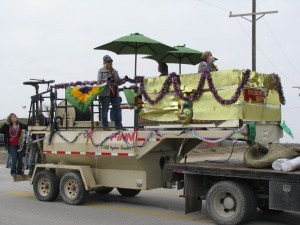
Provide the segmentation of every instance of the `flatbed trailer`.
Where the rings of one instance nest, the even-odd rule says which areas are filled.
[[[180,163],[190,151],[202,142],[220,142],[224,140],[239,140],[252,144],[256,143],[265,144],[279,140],[283,135],[281,124],[281,106],[285,101],[279,77],[274,74],[261,74],[247,70],[238,70],[234,69],[209,73],[180,75],[172,74],[168,76],[150,78],[138,77],[134,80],[126,78],[119,81],[94,81],[74,82],[51,85],[54,81],[35,80],[23,83],[35,87],[36,94],[31,97],[28,132],[26,155],[30,155],[30,146],[37,145],[43,161],[36,164],[32,175],[17,176],[14,181],[30,180],[37,200],[48,202],[55,201],[59,194],[65,203],[72,205],[83,204],[90,190],[102,194],[107,194],[116,188],[122,196],[135,196],[142,190],[158,188],[171,188],[184,183],[184,195],[186,199],[186,213],[199,211],[202,200],[206,199],[209,212],[214,220],[219,224],[238,224],[251,216],[258,206],[262,209],[286,210],[299,211],[298,196],[294,198],[290,196],[299,185],[299,178],[292,179],[294,173],[284,173],[268,170],[247,169],[238,163],[228,164],[213,164],[204,162],[194,163]],[[134,126],[129,126],[124,129],[116,129],[112,123],[109,124],[110,130],[105,130],[101,122],[102,105],[100,99],[103,88],[113,85],[122,85],[126,82],[134,83],[139,87],[141,95],[136,92],[136,88],[122,88],[128,102],[134,109]],[[39,125],[38,111],[48,99],[50,104],[49,119],[43,126]],[[48,84],[47,91],[39,93],[39,85]],[[278,196],[283,201],[276,202]],[[63,89],[64,98],[59,89]],[[142,102],[137,101],[140,97]]]
[[[257,207],[264,211],[287,211],[300,212],[300,171],[286,172],[273,170],[272,168],[258,169],[245,167],[243,161],[238,159],[233,159],[223,163],[216,161],[204,161],[170,164],[165,165],[164,172],[167,182],[173,182],[177,181],[180,185],[179,186],[184,187],[185,207],[185,212],[189,213],[201,210],[202,201],[206,200],[207,211],[217,224],[238,224],[250,217],[255,213]]]

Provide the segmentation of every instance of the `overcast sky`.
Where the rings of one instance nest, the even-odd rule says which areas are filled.
[[[220,69],[251,69],[251,22],[239,17],[229,18],[230,10],[233,14],[248,13],[252,12],[252,0],[153,0],[149,1],[133,0],[80,0],[0,0],[0,55],[1,103],[0,119],[7,117],[10,112],[14,112],[20,117],[28,115],[22,107],[26,105],[28,111],[30,104],[30,96],[36,92],[32,86],[24,86],[23,82],[32,78],[37,79],[53,80],[57,83],[90,80],[96,80],[98,70],[102,65],[102,59],[105,54],[109,54],[114,60],[114,67],[118,70],[121,77],[128,76],[133,78],[134,70],[134,55],[117,55],[108,51],[92,50],[97,46],[107,43],[117,38],[137,32],[171,46],[186,44],[190,48],[202,51],[209,50],[218,58],[217,64]],[[281,78],[284,92],[287,102],[282,108],[282,118],[291,129],[295,136],[294,140],[285,135],[281,142],[299,142],[300,134],[299,122],[300,106],[300,90],[292,86],[300,86],[299,71],[299,48],[300,32],[298,28],[300,1],[292,0],[257,0],[257,12],[278,10],[278,14],[269,14],[257,21],[257,71],[263,73],[277,73]],[[142,59],[143,55],[138,56],[137,74],[144,76],[157,76],[157,62],[147,59]],[[193,73],[197,71],[197,66],[187,65],[182,67],[182,73]],[[178,72],[178,64],[169,64],[169,72]]]

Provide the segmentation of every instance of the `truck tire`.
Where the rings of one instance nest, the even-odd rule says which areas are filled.
[[[249,208],[249,215],[248,217],[254,216],[256,212],[258,206],[258,202],[256,193],[255,192],[251,187],[252,186],[246,185],[243,186],[247,189],[246,192],[248,193],[250,201]]]
[[[209,190],[207,194],[206,200],[206,204],[207,210],[209,214],[216,223],[222,225],[235,225],[240,223],[247,219],[251,214],[253,212],[254,204],[250,197],[249,190],[245,185],[239,182],[233,181],[222,181],[213,185]]]
[[[33,187],[34,193],[37,199],[40,201],[50,202],[56,200],[59,194],[59,180],[57,176],[53,173],[49,171],[45,170],[41,171],[39,171],[34,178],[33,183]]]
[[[113,189],[114,188],[105,188],[101,189],[94,191],[98,194],[106,194],[110,193]]]
[[[84,203],[87,197],[89,192],[86,190],[80,174],[80,173],[76,171],[66,173],[61,179],[60,184],[60,194],[64,202],[71,205],[79,205]]]
[[[127,197],[131,197],[135,196],[140,193],[141,190],[134,189],[118,188],[117,187],[118,192],[123,196]]]

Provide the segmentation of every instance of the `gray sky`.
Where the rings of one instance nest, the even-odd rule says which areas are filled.
[[[37,79],[54,80],[58,83],[89,80],[96,80],[98,70],[102,65],[102,57],[108,53],[114,60],[114,67],[118,70],[121,77],[128,76],[133,78],[134,70],[134,55],[117,55],[107,51],[93,50],[93,48],[123,36],[137,32],[171,46],[187,44],[185,46],[201,51],[210,50],[218,59],[217,64],[220,69],[251,69],[251,22],[241,18],[229,18],[229,10],[234,14],[247,13],[252,12],[252,0],[208,0],[204,1],[196,0],[154,0],[150,1],[128,0],[80,0],[0,0],[0,75],[2,92],[0,118],[7,117],[10,112],[14,112],[20,117],[25,117],[25,110],[21,107],[26,105],[28,111],[30,104],[30,96],[36,93],[32,86],[24,86],[23,82],[33,78]],[[299,13],[300,1],[290,0],[257,0],[257,12],[278,10],[280,13],[267,15],[257,21],[257,71],[263,73],[277,73],[281,78],[284,92],[287,102],[282,108],[282,118],[291,129],[295,137],[294,141],[286,134],[281,142],[299,142],[300,134],[298,118],[300,111],[300,90],[292,87],[300,86],[299,73],[299,45],[300,36],[297,23],[300,19]],[[157,62],[146,59],[142,59],[143,55],[138,56],[137,74],[144,76],[157,76]],[[197,66],[182,65],[182,73],[193,73],[197,71]],[[169,72],[178,72],[178,64],[169,64]]]

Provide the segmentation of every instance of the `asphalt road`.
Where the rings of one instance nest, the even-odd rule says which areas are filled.
[[[174,189],[170,190],[162,189],[143,191],[138,195],[134,197],[123,197],[115,190],[109,194],[105,195],[101,195],[91,192],[87,201],[84,205],[78,206],[73,206],[65,204],[60,198],[53,202],[41,202],[36,199],[33,193],[32,187],[28,181],[18,182],[14,182],[9,173],[2,163],[0,167],[0,225],[32,225],[36,224],[51,225],[67,225],[82,224],[113,225],[117,224],[128,225],[138,224],[153,225],[163,224],[166,225],[210,225],[215,224],[206,212],[204,201],[202,212],[197,212],[185,215],[184,212],[184,199],[179,197],[182,192]],[[257,210],[257,214],[243,225],[300,225],[300,213],[292,213],[286,212],[278,214],[267,214]]]

